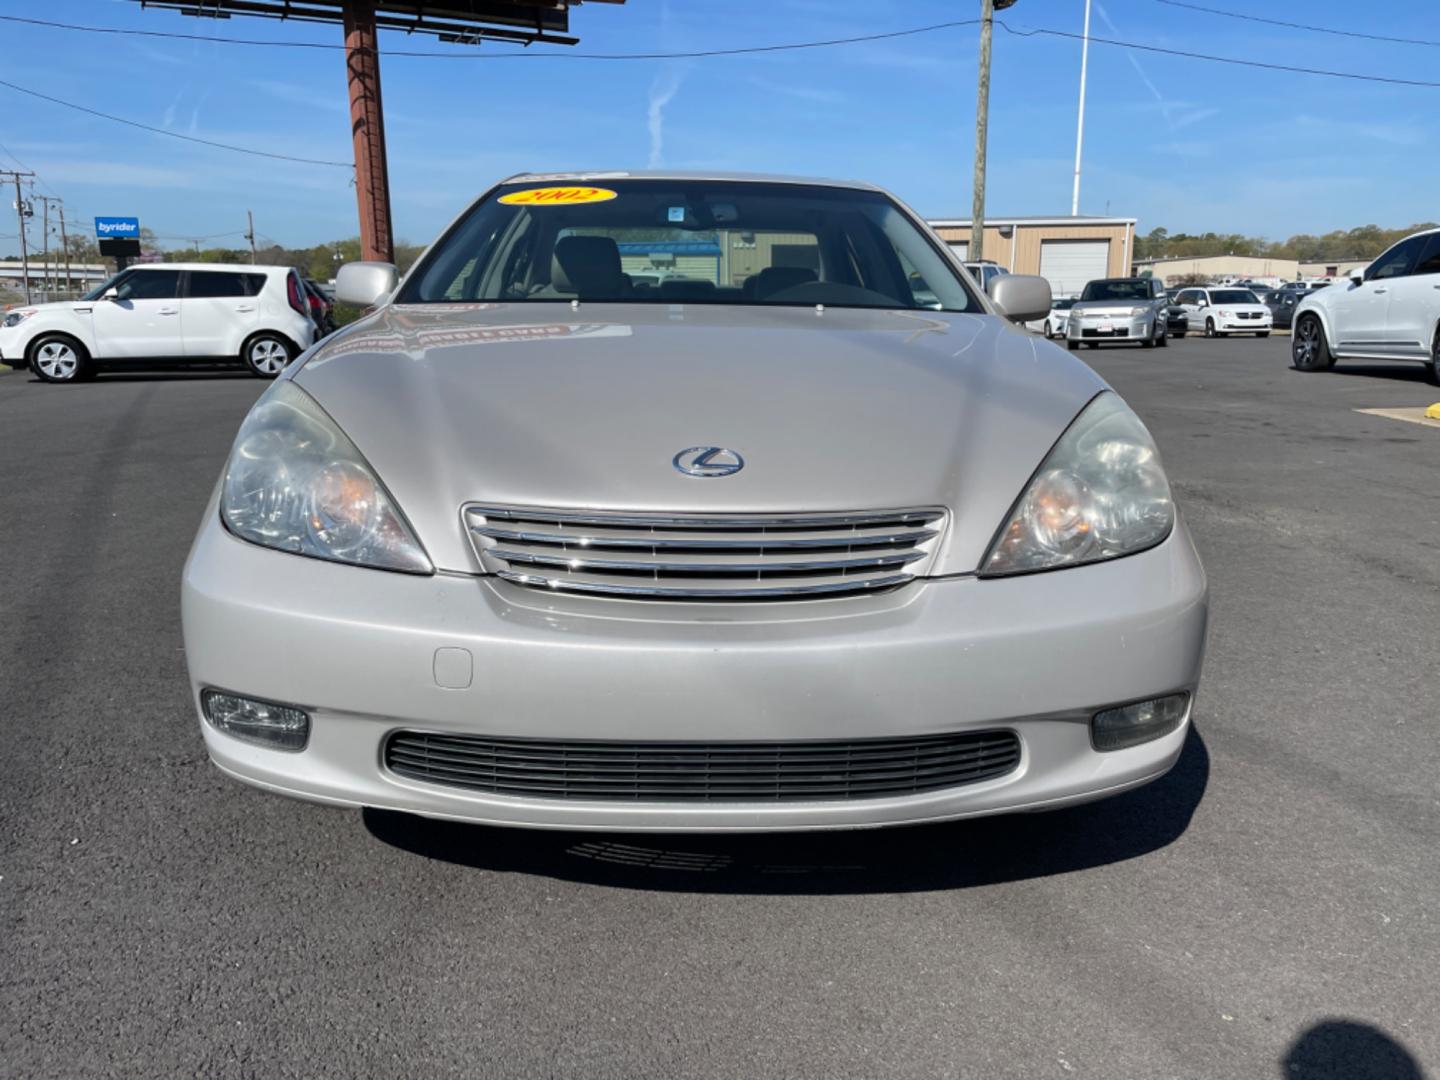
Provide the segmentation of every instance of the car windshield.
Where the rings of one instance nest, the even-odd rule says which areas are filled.
[[[1240,289],[1231,289],[1227,290],[1215,290],[1210,293],[1211,304],[1231,304],[1254,303],[1259,302],[1252,291]]]
[[[1151,299],[1149,282],[1144,280],[1115,280],[1111,281],[1091,281],[1086,285],[1081,297],[1083,301],[1136,300],[1147,300]]]
[[[937,246],[891,199],[879,192],[785,183],[614,179],[595,186],[556,181],[507,184],[490,193],[449,230],[407,280],[396,300],[401,304],[486,301],[537,302],[703,303],[977,311],[983,309]]]

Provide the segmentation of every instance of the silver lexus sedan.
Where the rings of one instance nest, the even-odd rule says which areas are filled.
[[[339,298],[374,310],[296,359],[245,418],[183,573],[184,632],[194,699],[211,759],[230,776],[270,791],[337,805],[518,826],[620,830],[781,830],[894,825],[1061,806],[1110,795],[1161,777],[1182,752],[1201,668],[1207,618],[1206,581],[1147,428],[1095,373],[1064,350],[1013,327],[1050,309],[1045,281],[1011,274],[980,294],[945,245],[895,197],[868,185],[766,177],[601,173],[512,177],[464,211],[401,281],[387,264],[343,267]]]

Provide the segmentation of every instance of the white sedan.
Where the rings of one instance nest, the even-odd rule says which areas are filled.
[[[1258,337],[1268,337],[1272,327],[1272,315],[1268,307],[1260,301],[1251,290],[1221,287],[1194,287],[1183,290],[1176,298],[1176,303],[1186,311],[1191,331],[1202,330],[1206,337],[1214,337],[1237,333],[1253,333]]]

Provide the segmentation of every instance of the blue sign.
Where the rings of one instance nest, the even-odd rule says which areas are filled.
[[[126,238],[138,239],[140,235],[140,227],[138,217],[95,217],[95,231],[98,239]]]

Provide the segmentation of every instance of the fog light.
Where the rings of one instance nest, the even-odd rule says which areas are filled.
[[[1155,739],[1174,731],[1184,718],[1189,699],[1189,693],[1180,693],[1101,711],[1093,717],[1091,723],[1092,746],[1098,751],[1110,751],[1135,746]]]
[[[207,689],[201,696],[202,708],[207,719],[216,729],[243,741],[271,748],[295,752],[305,749],[308,739],[310,720],[309,715],[300,709]]]

